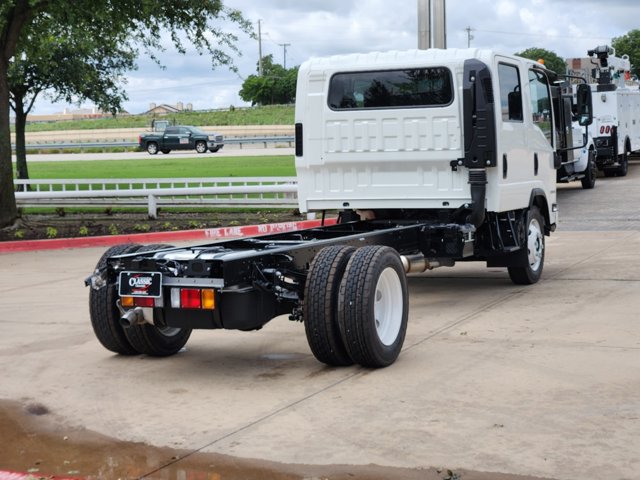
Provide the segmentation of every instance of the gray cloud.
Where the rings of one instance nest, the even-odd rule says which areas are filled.
[[[534,46],[549,49],[564,57],[583,56],[589,48],[602,44],[635,28],[638,14],[637,0],[527,0],[447,0],[447,34],[449,48],[467,48],[467,25],[473,29],[472,47],[489,48],[506,53],[513,53]],[[273,54],[275,60],[282,63],[284,51],[280,44],[287,43],[287,66],[299,64],[310,57],[367,51],[416,48],[417,44],[417,0],[358,0],[226,0],[227,5],[242,11],[246,18],[255,23],[262,21],[264,55]],[[212,72],[209,60],[191,51],[184,57],[169,48],[161,57],[168,69],[162,70],[146,59],[140,59],[138,71],[129,76],[127,109],[135,114],[146,110],[150,102],[161,103],[192,102],[195,108],[214,108],[241,104],[238,93],[243,80],[222,66]],[[242,78],[255,73],[258,54],[258,42],[241,35],[239,45],[244,55],[235,60]],[[40,101],[37,108],[40,113],[62,109]]]

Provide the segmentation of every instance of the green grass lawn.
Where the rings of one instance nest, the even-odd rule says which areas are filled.
[[[66,162],[32,162],[28,164],[30,179],[41,179],[146,178],[191,178],[214,177],[257,177],[280,176],[295,176],[294,156],[288,155],[281,156],[247,157],[225,157],[216,155],[204,157],[186,158],[152,158],[141,160],[70,161]]]

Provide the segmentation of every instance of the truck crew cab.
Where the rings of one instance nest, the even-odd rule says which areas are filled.
[[[106,349],[123,354],[171,355],[183,348],[193,328],[256,330],[281,313],[303,323],[311,351],[320,362],[335,366],[358,364],[373,368],[391,365],[400,354],[408,322],[407,275],[466,261],[481,261],[492,267],[505,267],[513,283],[533,284],[541,278],[545,256],[545,238],[557,225],[556,172],[567,149],[572,113],[583,126],[590,122],[590,91],[585,84],[568,116],[559,114],[560,91],[544,66],[519,57],[502,55],[486,50],[441,50],[433,49],[340,56],[308,60],[300,67],[297,87],[295,123],[299,207],[301,211],[322,214],[323,224],[316,228],[180,248],[142,247],[130,244],[113,247],[104,254],[91,278],[90,311],[95,334]],[[325,212],[339,211],[335,226],[324,222]]]
[[[206,153],[208,150],[214,153],[220,150],[224,145],[222,135],[215,133],[207,133],[198,128],[190,126],[172,126],[168,125],[161,131],[156,131],[139,135],[138,142],[140,150],[146,150],[149,154],[154,155],[160,151],[165,154],[169,153],[173,150],[196,150],[197,153]]]

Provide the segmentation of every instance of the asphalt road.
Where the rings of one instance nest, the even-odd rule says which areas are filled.
[[[440,467],[564,479],[640,479],[640,233],[640,164],[634,160],[626,178],[599,178],[593,191],[583,191],[578,183],[559,187],[560,225],[549,239],[543,280],[528,288],[511,284],[505,271],[471,264],[410,277],[410,322],[404,349],[395,365],[375,372],[358,367],[326,368],[311,356],[302,326],[279,317],[259,332],[195,331],[185,350],[172,358],[117,357],[102,348],[94,338],[88,319],[87,290],[81,282],[92,270],[103,248],[0,255],[0,362],[2,399],[44,406],[58,425],[88,429],[117,439],[178,448],[185,452],[213,452],[243,459],[259,459],[298,465],[371,465],[410,468]],[[147,472],[159,467],[159,460],[147,459]]]

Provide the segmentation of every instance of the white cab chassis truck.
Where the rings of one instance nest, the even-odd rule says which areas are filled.
[[[336,367],[355,363],[372,368],[388,366],[396,360],[403,345],[408,320],[407,275],[466,261],[481,261],[492,267],[505,267],[514,283],[531,284],[539,281],[545,259],[545,236],[554,231],[557,222],[556,173],[563,152],[556,133],[571,131],[571,118],[565,118],[554,105],[560,97],[543,66],[521,58],[472,49],[376,53],[313,59],[300,66],[296,105],[296,161],[300,210],[306,212],[339,211],[337,223],[293,232],[259,236],[183,248],[124,244],[107,250],[86,282],[90,287],[90,315],[95,334],[105,349],[121,354],[173,355],[186,344],[192,329],[257,330],[276,316],[287,314],[291,320],[302,322],[312,354],[321,362]],[[589,89],[578,94],[575,108],[584,123],[588,121]]]
[[[597,155],[596,160],[598,170],[602,171],[606,177],[617,176],[626,176],[628,171],[628,159],[630,154],[640,151],[640,91],[637,84],[629,86],[625,80],[629,75],[631,65],[628,56],[616,57],[614,49],[608,46],[599,46],[587,52],[596,67],[594,70],[597,83],[591,84],[593,100],[593,122],[589,128],[590,134],[594,140]]]

